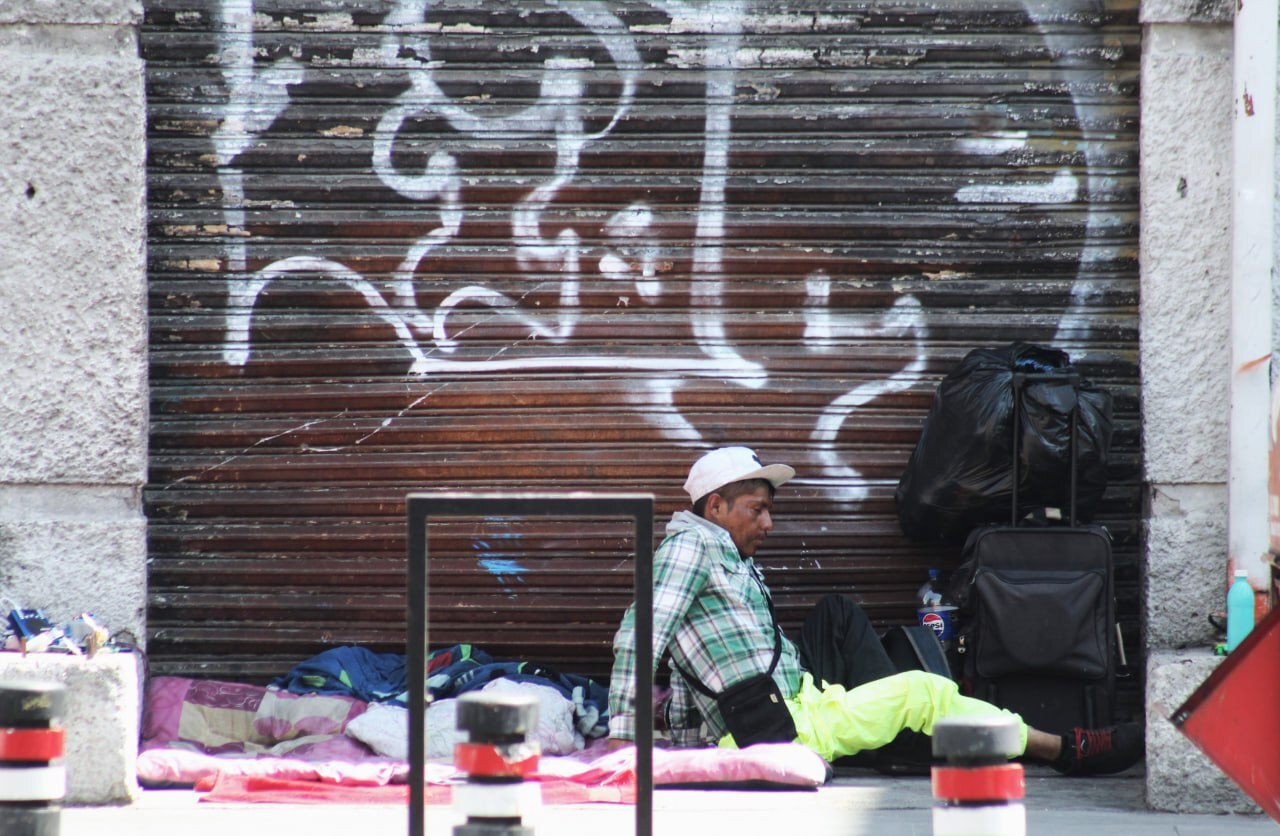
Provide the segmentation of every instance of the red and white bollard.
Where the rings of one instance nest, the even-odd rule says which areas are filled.
[[[534,828],[524,825],[524,817],[539,810],[541,806],[540,785],[523,780],[537,770],[540,751],[537,743],[527,741],[527,735],[537,725],[537,699],[520,695],[492,694],[476,691],[458,697],[456,722],[458,730],[467,732],[468,742],[455,744],[455,766],[467,773],[467,782],[453,788],[453,808],[467,816],[466,823],[454,826],[453,836],[533,836]]]
[[[66,688],[60,683],[21,681],[0,682],[0,834],[7,836],[57,836],[60,832],[60,804],[66,793],[66,773],[62,760],[65,749],[65,730],[61,725]]]
[[[1008,760],[1020,752],[1018,722],[1012,717],[952,718],[940,721],[932,728],[932,754],[946,763],[932,767],[932,787],[935,804],[933,810],[933,836],[1026,836],[1025,810],[1022,800],[1025,796],[1025,777],[1022,765]]]

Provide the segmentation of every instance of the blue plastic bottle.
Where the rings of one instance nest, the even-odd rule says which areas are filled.
[[[1227,594],[1227,651],[1233,651],[1244,639],[1254,627],[1254,595],[1253,590],[1247,579],[1247,570],[1237,569],[1234,574],[1235,579]]]

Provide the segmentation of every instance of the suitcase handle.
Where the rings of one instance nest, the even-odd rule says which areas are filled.
[[[1079,374],[1073,371],[1053,373],[1036,373],[1014,372],[1012,376],[1013,402],[1012,449],[1011,525],[1017,525],[1019,505],[1020,457],[1019,452],[1021,405],[1021,397],[1027,384],[1041,382],[1067,382],[1077,397],[1070,413],[1070,432],[1068,450],[1070,480],[1069,489],[1069,525],[1076,526],[1077,478],[1077,427]]]

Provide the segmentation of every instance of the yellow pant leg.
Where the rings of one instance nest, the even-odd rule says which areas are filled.
[[[828,685],[819,691],[809,674],[804,675],[799,692],[788,702],[795,720],[799,741],[828,760],[883,746],[891,741],[905,728],[930,734],[937,719],[952,717],[1005,715],[1017,717],[1020,728],[1020,752],[1026,748],[1027,726],[1015,715],[986,702],[961,695],[956,684],[947,678],[919,671],[911,671],[878,680],[847,690],[838,685]]]

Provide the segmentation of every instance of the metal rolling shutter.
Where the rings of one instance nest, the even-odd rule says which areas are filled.
[[[1117,399],[1111,485],[1102,516],[1117,538],[1121,616],[1136,659],[1140,493],[1136,255],[1138,22],[1136,2],[531,2],[146,1],[143,41],[148,77],[152,385],[150,647],[156,672],[264,679],[334,643],[403,648],[404,494],[411,490],[655,490],[661,524],[683,503],[682,478],[699,451],[724,443],[746,443],[801,474],[778,498],[778,528],[761,554],[786,625],[794,629],[808,603],[832,589],[851,592],[884,624],[912,618],[911,596],[929,565],[953,566],[957,553],[910,544],[898,530],[892,495],[939,380],[970,348],[1024,340],[1061,346]],[[611,635],[631,587],[625,530],[605,524],[462,521],[432,533],[433,643],[471,641],[504,658],[534,658],[570,671],[606,676]]]

